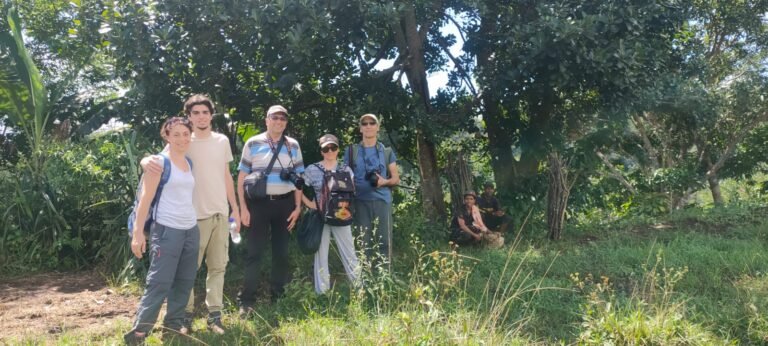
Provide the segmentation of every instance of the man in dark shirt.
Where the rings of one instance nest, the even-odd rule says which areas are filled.
[[[488,181],[484,185],[484,191],[477,202],[478,206],[480,209],[484,224],[493,231],[498,232],[505,233],[512,220],[511,217],[507,216],[500,206],[498,199],[494,196],[495,190],[493,182]]]

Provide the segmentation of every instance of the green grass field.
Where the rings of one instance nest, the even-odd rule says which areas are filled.
[[[524,228],[516,243],[513,235],[508,235],[506,248],[495,250],[468,248],[452,252],[449,246],[424,244],[416,238],[401,239],[394,276],[368,276],[364,288],[352,290],[341,275],[332,293],[318,297],[313,293],[310,277],[311,256],[296,256],[296,276],[284,298],[272,305],[265,300],[257,308],[258,317],[240,320],[232,304],[224,321],[230,332],[222,337],[206,333],[203,315],[195,321],[195,339],[175,338],[173,344],[353,344],[357,345],[400,344],[594,344],[691,345],[714,344],[760,344],[768,340],[768,263],[767,259],[768,223],[763,216],[768,209],[756,207],[694,209],[678,212],[659,220],[624,220],[606,225],[571,225],[560,242],[544,241],[544,231]],[[121,335],[128,329],[126,324],[108,335],[63,335],[57,342],[63,344],[111,344],[121,342]],[[233,259],[227,291],[231,297],[236,293],[241,261]],[[338,259],[332,257],[332,272],[343,273]],[[149,337],[148,344],[162,344],[158,333]],[[36,340],[28,339],[17,342],[32,344]]]

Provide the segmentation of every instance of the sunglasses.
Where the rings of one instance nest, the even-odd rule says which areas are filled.
[[[376,125],[376,122],[361,122],[360,125],[363,126],[371,126]]]
[[[283,115],[275,114],[273,114],[268,117],[272,120],[274,120],[287,121],[287,117]]]
[[[324,153],[327,153],[331,151],[335,151],[334,152],[338,150],[338,146],[334,145],[329,145],[322,148],[321,147],[321,151]]]

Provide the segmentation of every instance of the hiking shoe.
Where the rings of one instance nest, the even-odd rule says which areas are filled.
[[[222,323],[221,318],[221,312],[211,312],[207,320],[208,330],[216,334],[222,335],[226,333]]]
[[[139,345],[144,345],[144,344],[146,340],[146,334],[142,335],[141,336],[137,335],[135,331],[130,331],[124,335],[124,340],[125,344],[130,346]]]

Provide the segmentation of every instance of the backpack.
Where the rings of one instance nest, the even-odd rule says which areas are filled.
[[[171,162],[169,157],[164,152],[159,154],[164,157],[163,164],[163,171],[154,197],[149,207],[146,220],[143,229],[145,234],[149,233],[152,223],[154,223],[156,216],[156,207],[160,199],[164,186],[170,178],[171,170]],[[138,211],[138,205],[142,190],[141,190],[143,182],[143,174],[137,188],[132,208],[127,223],[129,239],[133,237],[133,230]],[[186,159],[191,170],[192,168],[192,162],[187,156]]]
[[[352,203],[354,199],[355,190],[354,181],[350,172],[346,170],[346,166],[339,166],[337,170],[325,170],[321,164],[315,164],[323,173],[323,186],[318,205],[325,224],[336,226],[344,226],[351,225],[353,221],[352,212],[353,208]]]
[[[377,146],[383,147],[383,154],[385,161],[384,165],[385,167],[385,171],[380,173],[386,178],[390,178],[389,174],[389,170],[387,168],[392,161],[392,150],[390,147],[386,147],[381,143],[377,141]],[[357,144],[349,147],[350,152],[349,153],[349,161],[348,165],[355,171],[356,159],[361,144]]]

